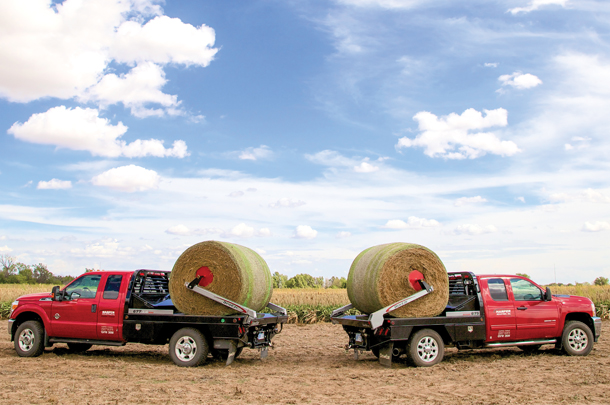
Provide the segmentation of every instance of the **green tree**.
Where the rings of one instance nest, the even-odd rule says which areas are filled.
[[[346,278],[342,277],[341,278],[333,276],[329,279],[328,279],[326,284],[326,288],[331,288],[335,289],[342,288],[346,288],[347,283]]]
[[[297,275],[287,280],[286,284],[286,288],[322,288],[324,285],[324,278],[322,277],[315,278],[308,274],[297,274]]]
[[[605,286],[609,284],[609,279],[605,277],[599,276],[601,277],[597,277],[594,281],[594,284],[598,286]]]
[[[528,275],[524,273],[516,273],[517,277],[518,276],[524,277],[530,279],[532,278]]]
[[[272,276],[273,288],[286,288],[286,284],[288,280],[288,276],[278,273],[280,272],[275,272]]]

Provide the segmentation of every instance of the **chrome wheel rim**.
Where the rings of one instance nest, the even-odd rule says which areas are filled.
[[[569,332],[568,339],[568,343],[570,347],[575,351],[579,352],[585,350],[588,344],[588,338],[586,334],[581,328],[576,328]]]
[[[419,358],[425,362],[432,362],[437,358],[439,351],[438,345],[435,339],[429,336],[425,336],[418,342],[417,347],[417,354]]]
[[[196,342],[192,337],[188,336],[184,336],[179,338],[175,346],[175,353],[178,359],[182,361],[189,361],[193,359],[197,353],[198,348]]]
[[[29,352],[34,347],[35,341],[35,335],[32,329],[25,329],[21,331],[21,332],[18,339],[19,348],[23,351],[25,352]]]

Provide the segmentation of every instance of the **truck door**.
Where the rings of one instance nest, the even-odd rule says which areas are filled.
[[[513,302],[509,301],[505,280],[501,278],[489,278],[481,280],[481,284],[487,325],[487,335],[486,342],[508,341],[515,340],[516,332],[515,312]]]
[[[97,308],[100,294],[98,290],[102,275],[98,274],[85,274],[68,285],[64,290],[64,301],[53,301],[51,308],[51,336],[56,337],[89,339],[97,339]]]
[[[528,280],[520,278],[510,278],[510,285],[516,311],[517,335],[519,340],[525,340],[557,337],[558,317],[558,307],[556,301],[544,301],[544,294],[540,288]]]
[[[103,340],[122,340],[122,332],[119,321],[122,315],[122,309],[125,303],[125,294],[121,292],[126,290],[126,286],[128,277],[121,274],[109,274],[106,279],[101,298],[99,304],[97,322],[97,338]]]

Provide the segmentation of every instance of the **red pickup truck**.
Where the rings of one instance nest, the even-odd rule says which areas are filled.
[[[93,345],[122,346],[129,342],[164,345],[169,343],[169,356],[178,366],[197,366],[205,361],[209,353],[230,363],[247,347],[259,350],[262,358],[266,357],[273,336],[281,331],[282,326],[288,319],[285,309],[269,303],[268,307],[278,311],[273,313],[258,313],[220,297],[220,303],[242,312],[237,315],[215,316],[184,315],[175,308],[169,295],[168,282],[169,272],[154,270],[138,270],[134,271],[114,271],[88,272],[75,279],[62,290],[55,286],[52,292],[26,295],[18,298],[13,304],[8,323],[8,330],[18,356],[33,357],[42,354],[45,347],[50,347],[57,343],[67,343],[69,350],[77,352],[87,350]],[[202,290],[198,285],[200,279],[196,278],[187,287],[195,293]]]
[[[449,273],[450,294],[447,308],[439,316],[426,318],[393,318],[388,315],[392,310],[422,297],[434,289],[423,280],[413,281],[417,293],[372,314],[358,315],[342,315],[351,305],[335,310],[331,316],[332,322],[342,324],[349,337],[348,349],[354,349],[355,357],[362,351],[370,350],[378,357],[382,365],[389,366],[403,354],[407,354],[415,366],[432,366],[442,360],[445,346],[450,345],[462,349],[471,349],[516,346],[525,351],[535,351],[545,344],[553,344],[570,355],[587,355],[601,334],[601,319],[597,317],[593,302],[585,297],[562,295],[552,295],[549,288],[543,288],[526,278],[514,275],[475,275],[469,272]]]

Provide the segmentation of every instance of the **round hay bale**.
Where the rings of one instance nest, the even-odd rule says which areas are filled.
[[[375,246],[367,249],[360,253],[352,263],[347,282],[348,297],[355,308],[365,313],[371,313],[390,305],[417,292],[411,285],[409,278],[410,272],[417,271],[422,273],[425,281],[434,287],[433,292],[391,312],[390,315],[397,317],[431,317],[440,314],[446,307],[449,295],[449,285],[447,272],[442,262],[434,252],[420,245],[403,243],[392,243]]]
[[[205,241],[192,246],[182,253],[175,263],[170,276],[169,289],[173,303],[182,313],[192,315],[229,315],[237,312],[225,306],[186,288],[184,282],[190,282],[199,274],[204,276],[200,283],[202,287],[216,294],[257,311],[263,310],[269,302],[272,292],[272,279],[268,266],[259,254],[248,248],[236,244],[214,241]]]

